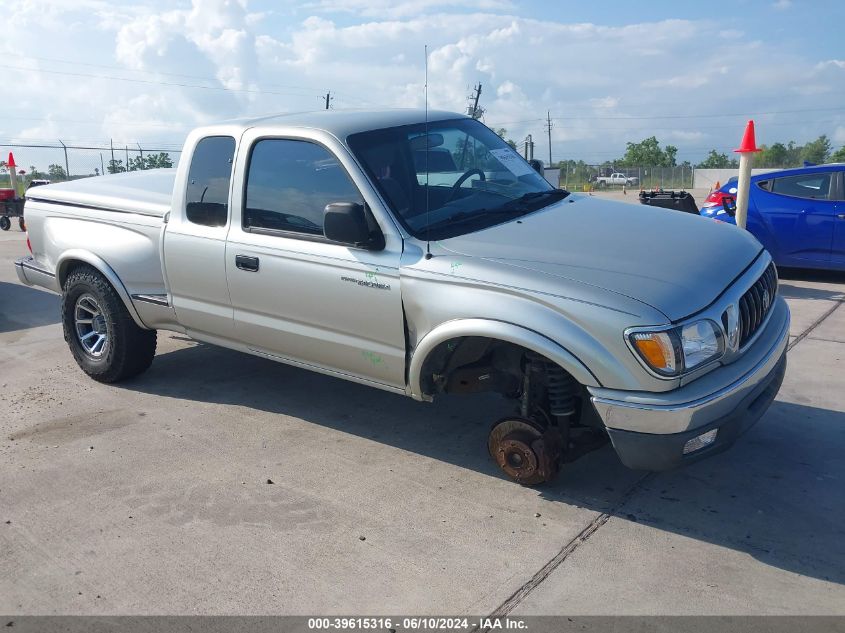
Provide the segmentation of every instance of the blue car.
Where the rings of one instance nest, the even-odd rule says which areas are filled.
[[[845,164],[840,163],[784,170],[752,176],[746,228],[765,246],[778,266],[787,267],[832,269],[845,271]],[[720,221],[735,224],[731,205],[701,208],[700,215]]]

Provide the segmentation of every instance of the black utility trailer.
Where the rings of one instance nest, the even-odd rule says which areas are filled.
[[[20,229],[25,231],[24,210],[24,199],[6,199],[0,201],[0,229],[7,232],[11,226],[11,218],[17,217]]]
[[[655,191],[641,191],[639,195],[640,203],[648,205],[677,210],[697,215],[699,214],[699,210],[692,195],[685,191],[670,191],[659,190]]]

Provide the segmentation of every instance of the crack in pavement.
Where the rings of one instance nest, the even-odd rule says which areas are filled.
[[[579,547],[588,540],[604,525],[621,510],[643,483],[653,477],[656,473],[650,471],[633,483],[611,509],[598,515],[577,535],[563,546],[560,551],[488,616],[489,619],[502,618],[509,614]],[[834,305],[811,324],[788,345],[787,351],[792,349],[837,310],[843,301],[838,299]],[[472,631],[490,631],[489,626],[482,629],[476,628]]]
[[[843,302],[842,300],[837,300],[831,308],[829,309],[817,319],[788,345],[787,350],[788,351],[795,347],[798,343],[805,339],[811,332],[819,326],[841,306]]]
[[[622,507],[626,504],[641,485],[654,476],[652,471],[642,476],[629,487],[616,503],[607,511],[600,514],[595,518],[577,535],[567,543],[563,547],[557,554],[488,616],[491,619],[506,617],[514,609],[582,544],[584,543],[614,516],[618,514]],[[479,629],[486,632],[489,628]]]

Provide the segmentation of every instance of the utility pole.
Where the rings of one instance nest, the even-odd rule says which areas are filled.
[[[326,110],[330,109],[330,104],[333,99],[331,96],[330,91],[326,93],[325,98],[325,108]]]
[[[548,167],[551,168],[552,166],[552,151],[551,138],[552,122],[550,116],[550,111],[547,111],[547,128],[549,147],[549,162]]]
[[[103,157],[102,151],[100,154],[101,164],[101,171],[100,175],[105,175],[106,172],[105,171]]]
[[[111,169],[115,169],[116,164],[115,161],[113,142],[113,139],[110,139],[111,158],[111,162],[110,165]]]
[[[474,119],[480,119],[484,112],[478,105],[482,87],[480,81],[474,89],[474,95],[468,95],[467,99],[472,100],[473,104],[467,108],[467,114]],[[461,155],[460,168],[464,168],[469,140],[469,134],[467,133],[465,137]]]
[[[526,138],[524,142],[524,158],[527,160],[534,160],[534,144],[533,139],[531,133]]]
[[[129,161],[128,146],[129,145],[125,146],[126,168],[125,171],[128,172],[129,170]]]
[[[70,178],[70,173],[68,160],[67,149],[66,145],[60,140],[59,141],[63,148],[64,152],[65,162],[66,172],[66,176],[69,181]]]
[[[480,96],[482,90],[482,86],[480,81],[474,89],[474,95],[469,95],[467,99],[473,100],[473,105],[468,108],[467,114],[471,116],[474,119],[480,119],[484,112],[484,110],[479,108],[478,104]]]
[[[138,146],[140,155],[141,163],[141,168],[144,169],[144,159],[143,150],[140,145],[140,143],[136,143]]]

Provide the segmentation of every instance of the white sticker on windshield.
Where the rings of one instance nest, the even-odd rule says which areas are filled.
[[[493,149],[488,151],[515,176],[518,177],[528,174],[535,173],[532,167],[519,156],[513,149],[507,148],[501,149]]]

